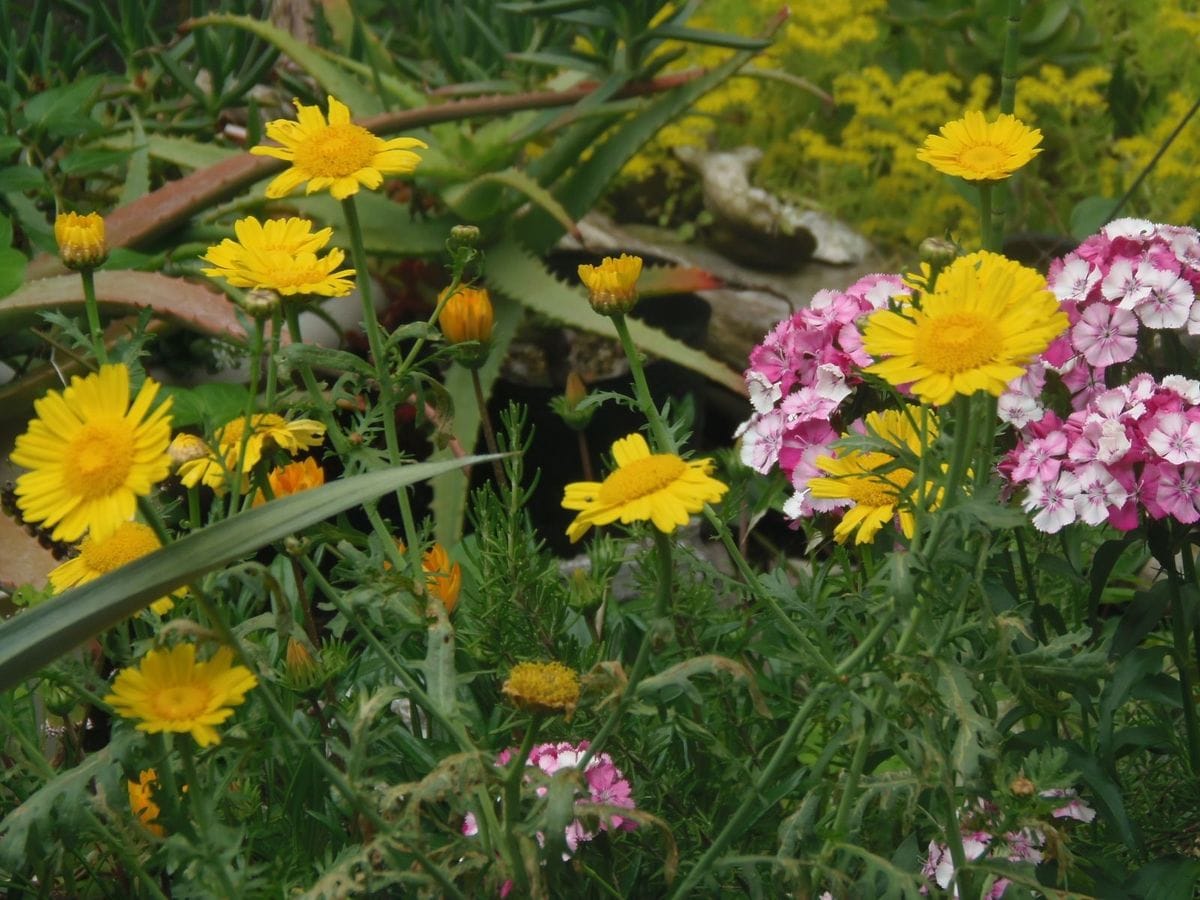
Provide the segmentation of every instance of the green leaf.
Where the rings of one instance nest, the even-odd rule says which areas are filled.
[[[1071,211],[1069,225],[1071,235],[1079,240],[1083,240],[1099,231],[1111,218],[1116,209],[1117,203],[1115,199],[1098,196],[1092,196],[1078,202]]]
[[[968,782],[978,773],[981,756],[986,748],[994,748],[996,744],[996,734],[991,722],[987,721],[975,707],[974,702],[978,694],[970,682],[970,677],[962,667],[945,661],[939,661],[940,674],[937,683],[937,691],[956,720],[953,727],[956,733],[950,759],[953,771]]]
[[[24,254],[10,247],[0,247],[0,297],[6,296],[17,290],[24,282],[25,271],[28,261]]]
[[[1125,609],[1112,640],[1111,652],[1113,657],[1123,657],[1135,648],[1158,624],[1166,613],[1171,601],[1171,585],[1165,580],[1154,585],[1147,591],[1138,591]]]
[[[559,281],[547,271],[541,263],[508,238],[486,253],[484,262],[488,284],[500,291],[518,299],[528,308],[569,326],[616,339],[616,332],[610,319],[596,313],[592,310],[582,289],[573,289]],[[745,384],[742,376],[710,356],[656,330],[635,319],[629,319],[628,324],[632,335],[639,348],[696,372],[740,394],[745,394]]]
[[[452,187],[444,192],[443,198],[450,207],[464,219],[471,222],[479,222],[491,217],[499,211],[494,205],[499,197],[488,197],[489,192],[477,190],[483,186],[500,186],[512,188],[527,197],[556,220],[565,231],[574,232],[576,228],[575,223],[566,210],[553,195],[525,173],[512,167],[501,171],[483,174],[465,184]]]
[[[22,144],[19,138],[14,135],[0,135],[0,158],[5,157],[21,148]]]
[[[318,369],[322,368],[340,372],[352,372],[365,377],[373,377],[376,373],[376,369],[356,354],[341,350],[300,343],[288,345],[280,349],[279,354],[287,363],[294,365],[305,365]]]
[[[64,156],[59,164],[59,169],[63,174],[75,176],[94,174],[123,164],[130,155],[130,150],[86,149],[77,149]]]
[[[346,105],[354,117],[362,117],[384,111],[380,99],[354,78],[347,74],[340,64],[342,58],[330,53],[322,54],[311,46],[300,42],[288,33],[266,22],[246,16],[217,14],[193,19],[188,24],[193,28],[217,25],[226,25],[246,30],[275,46],[314,78],[325,91]]]
[[[41,170],[33,166],[23,164],[0,168],[0,193],[15,192],[42,189],[46,184],[44,175]]]
[[[1148,677],[1161,672],[1167,648],[1163,647],[1134,649],[1120,661],[1100,696],[1097,747],[1101,759],[1111,763],[1113,756],[1113,738],[1115,713],[1126,701],[1136,686]]]
[[[151,192],[150,191],[149,164],[150,154],[145,132],[140,117],[135,108],[131,111],[132,127],[132,137],[129,164],[118,202],[121,207]]]
[[[1146,900],[1191,900],[1196,896],[1195,889],[1200,880],[1200,860],[1176,858],[1177,859],[1157,859],[1142,868],[1123,886],[1132,892],[1131,896],[1142,898]]]
[[[139,611],[155,599],[197,580],[200,576],[247,556],[255,550],[392,490],[494,458],[490,457],[468,457],[461,459],[401,466],[364,474],[267,503],[193,533],[116,571],[69,591],[0,625],[0,690],[8,690],[76,646]]]
[[[752,673],[740,663],[719,655],[702,655],[677,664],[654,676],[645,678],[636,686],[637,697],[656,703],[668,703],[682,696],[695,703],[703,703],[703,696],[691,680],[698,676],[723,674],[732,677],[737,684],[746,686],[756,710],[762,716],[770,718],[770,712],[757,689]]]
[[[68,85],[48,90],[34,96],[25,104],[23,112],[28,126],[35,130],[44,131],[55,137],[66,137],[86,133],[100,126],[87,115],[104,80],[99,76],[92,76]]]
[[[215,382],[202,384],[192,388],[164,385],[161,389],[163,396],[172,397],[171,419],[174,430],[203,425],[210,429],[218,427],[239,416],[246,409],[247,389],[241,385]]]
[[[655,40],[676,40],[691,43],[716,46],[739,50],[758,51],[770,46],[771,41],[762,39],[721,32],[693,28],[679,25],[663,24],[645,33],[637,43]]]

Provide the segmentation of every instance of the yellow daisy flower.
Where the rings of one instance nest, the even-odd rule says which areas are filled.
[[[589,291],[589,301],[596,312],[609,316],[629,312],[636,304],[638,297],[637,283],[643,267],[643,259],[638,256],[623,254],[619,258],[605,257],[599,266],[583,264],[578,266],[578,275]]]
[[[542,714],[561,712],[569,719],[578,704],[580,689],[579,677],[575,671],[559,662],[521,662],[514,666],[502,687],[502,692],[513,705],[527,712]]]
[[[275,413],[254,414],[249,421],[251,432],[246,442],[241,491],[246,489],[248,480],[244,475],[259,462],[265,449],[277,447],[293,455],[304,449],[319,445],[324,438],[325,428],[321,423],[310,419],[286,420]],[[215,434],[215,450],[211,448],[207,456],[183,462],[178,471],[182,483],[189,488],[201,483],[219,491],[224,489],[227,475],[236,471],[247,419],[243,417],[231,421],[220,427]]]
[[[1026,164],[1041,151],[1038,147],[1042,137],[1040,130],[1030,128],[1012,115],[1002,114],[993,122],[988,122],[981,111],[968,111],[963,118],[947,123],[940,128],[940,134],[927,136],[923,146],[917,153],[917,158],[945,174],[961,177],[970,181],[990,181],[1003,180]]]
[[[713,466],[711,458],[686,461],[674,454],[651,454],[645,438],[636,433],[616,441],[611,448],[617,467],[603,482],[576,482],[566,486],[562,504],[565,509],[580,511],[566,531],[572,543],[582,537],[592,525],[605,525],[618,520],[623,523],[650,521],[662,532],[668,533],[687,523],[690,515],[701,511],[705,503],[719,501],[728,487],[709,476]]]
[[[908,306],[899,311],[879,310],[868,318],[863,336],[864,350],[876,357],[887,357],[865,369],[896,386],[911,385],[911,393],[934,406],[947,403],[957,395],[969,395],[981,390],[998,397],[1012,379],[1022,375],[1029,360],[1044,350],[1067,326],[1067,318],[1040,275],[995,253],[981,252],[954,261],[939,277],[934,293],[923,296],[920,308]]]
[[[304,460],[273,468],[267,476],[274,498],[280,498],[321,486],[325,483],[324,471],[313,457],[306,457]],[[260,490],[253,501],[255,507],[267,502],[265,494]]]
[[[53,528],[52,539],[73,542],[87,532],[99,540],[135,516],[137,497],[148,495],[156,484],[169,474],[170,398],[151,410],[159,385],[148,378],[130,404],[129,370],[122,364],[103,365],[98,373],[73,377],[65,391],[51,391],[34,404],[36,416],[25,433],[17,438],[11,460],[28,471],[16,480],[17,505],[27,521]]]
[[[361,185],[373,191],[381,185],[385,174],[410,174],[420,162],[419,154],[411,151],[428,146],[422,140],[405,137],[385,140],[352,123],[346,106],[331,96],[328,100],[328,121],[317,106],[305,106],[294,100],[299,120],[276,119],[266,125],[266,135],[283,146],[255,146],[250,153],[271,156],[291,163],[290,167],[272,181],[265,192],[271,200],[285,197],[307,181],[306,194],[328,189],[335,199],[342,200],[357,193]]]
[[[92,269],[102,264],[107,257],[105,222],[97,212],[83,215],[72,212],[64,212],[57,215],[54,224],[54,233],[62,262],[71,269]]]
[[[200,746],[219,743],[220,736],[213,726],[222,723],[233,714],[233,707],[243,703],[245,693],[256,686],[257,678],[244,666],[231,666],[233,656],[231,648],[222,647],[208,661],[196,662],[194,644],[180,644],[167,650],[150,650],[136,668],[123,669],[117,676],[112,691],[103,698],[121,717],[140,720],[136,729],[149,733],[171,732],[190,733]]]
[[[311,294],[334,297],[343,296],[353,290],[354,269],[338,269],[345,257],[344,251],[335,247],[323,258],[316,253],[325,247],[333,233],[331,227],[312,232],[312,221],[300,218],[276,219],[261,222],[252,216],[234,222],[236,241],[228,238],[207,250],[203,258],[214,266],[202,270],[207,276],[223,278],[234,287],[273,290],[282,295]]]
[[[854,534],[856,544],[869,543],[886,523],[897,520],[904,535],[911,539],[916,526],[909,486],[916,475],[911,469],[896,465],[897,455],[904,447],[920,457],[923,451],[920,429],[920,410],[910,407],[908,411],[889,410],[867,414],[865,422],[868,433],[884,440],[896,448],[896,454],[884,451],[850,451],[837,457],[822,456],[816,460],[816,465],[826,476],[809,479],[808,487],[813,497],[828,500],[848,501],[852,504],[835,529],[834,537],[840,544]],[[941,498],[930,481],[926,486],[924,502],[931,509],[936,508]],[[936,437],[938,428],[931,417],[925,424],[927,447]]]
[[[143,826],[153,834],[159,837],[163,837],[165,832],[162,826],[156,821],[160,813],[160,808],[153,800],[153,788],[157,783],[157,774],[154,768],[140,771],[138,782],[127,781],[130,810],[141,822]]]
[[[89,582],[153,552],[161,548],[161,543],[152,528],[140,522],[128,521],[120,524],[114,532],[99,540],[89,535],[84,538],[79,549],[79,555],[64,562],[48,573],[50,584],[58,594],[69,589]],[[150,607],[157,615],[164,615],[173,608],[174,603],[170,595],[151,602]]]

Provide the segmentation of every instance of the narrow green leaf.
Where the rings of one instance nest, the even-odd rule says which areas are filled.
[[[664,24],[642,35],[642,42],[653,40],[676,40],[691,43],[718,46],[732,49],[758,51],[770,45],[770,41],[728,33],[712,31],[668,24]]]
[[[88,148],[75,150],[63,157],[59,164],[59,169],[63,174],[76,176],[94,174],[124,163],[131,153],[127,150],[119,150],[97,149]]]
[[[23,283],[28,260],[22,253],[10,247],[0,247],[0,297],[4,297],[16,291]]]
[[[153,600],[197,580],[201,576],[331,516],[407,485],[493,458],[485,456],[410,465],[363,474],[271,502],[188,535],[154,553],[84,585],[68,591],[0,625],[0,691],[11,688],[74,647],[139,611]]]
[[[444,194],[444,198],[450,207],[468,221],[481,221],[495,214],[496,210],[482,209],[472,203],[476,195],[475,188],[484,185],[498,185],[511,188],[526,196],[555,219],[565,231],[574,232],[576,227],[574,220],[553,195],[525,173],[512,167],[499,171],[484,174],[463,185],[448,189]]]
[[[143,125],[136,109],[130,109],[132,128],[131,153],[124,183],[121,190],[118,205],[126,205],[150,192],[150,154]]]
[[[246,16],[216,14],[189,20],[190,28],[218,25],[226,25],[246,30],[275,46],[313,77],[326,92],[348,106],[353,116],[360,117],[382,112],[382,106],[379,99],[345,71],[338,56],[322,54],[312,47],[298,41],[291,35],[266,22]]]

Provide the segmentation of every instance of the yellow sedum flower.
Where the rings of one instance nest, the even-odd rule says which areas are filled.
[[[140,771],[138,782],[127,781],[128,794],[130,810],[140,821],[145,828],[156,836],[163,837],[165,833],[164,828],[156,822],[160,812],[160,807],[153,801],[153,788],[157,783],[157,774],[154,768]]]
[[[915,474],[911,469],[897,464],[897,456],[889,452],[852,450],[837,457],[823,456],[816,459],[816,466],[826,475],[810,478],[807,483],[812,497],[826,500],[847,501],[851,504],[834,530],[834,539],[843,544],[853,535],[857,544],[870,543],[885,524],[897,520],[904,535],[911,539],[916,527],[910,486]],[[895,446],[898,454],[905,447],[919,456],[922,452],[921,435],[909,415],[919,424],[920,410],[910,409],[908,414],[894,410],[867,414],[866,423],[869,432]],[[934,484],[928,482],[925,489],[925,503],[930,509],[937,506]],[[927,443],[932,441],[937,435],[936,423],[931,419],[925,425]]]
[[[923,296],[919,309],[910,304],[899,311],[879,310],[868,318],[863,336],[863,348],[874,357],[885,357],[865,370],[896,386],[911,385],[910,392],[926,403],[944,405],[958,395],[969,395],[981,390],[998,397],[1010,381],[1023,373],[1029,361],[1044,350],[1067,326],[1067,318],[1040,275],[995,253],[982,252],[958,259],[941,273],[934,292]]]
[[[343,200],[357,193],[361,186],[373,190],[381,187],[383,176],[412,173],[420,162],[420,156],[412,150],[427,147],[423,141],[406,137],[384,140],[352,122],[348,108],[333,97],[328,96],[328,120],[317,106],[305,106],[294,100],[299,120],[278,119],[266,124],[266,136],[283,146],[257,146],[250,149],[252,154],[270,156],[289,162],[291,166],[272,181],[265,192],[269,199],[283,198],[306,183],[305,193],[309,194],[327,189],[335,199]]]
[[[1003,114],[990,123],[979,110],[967,111],[963,118],[947,123],[940,128],[940,134],[928,136],[916,157],[944,174],[965,178],[969,181],[995,181],[1004,179],[1025,165],[1040,152],[1041,132],[1037,129],[1031,129],[1013,115]]]
[[[243,703],[247,692],[257,685],[256,676],[244,666],[232,666],[232,649],[223,646],[207,661],[197,662],[194,644],[180,644],[166,650],[150,650],[135,668],[124,669],[118,674],[111,692],[103,698],[123,718],[139,720],[136,729],[149,733],[190,733],[201,747],[219,743],[220,736],[213,726],[223,723],[233,714],[233,707]]]
[[[278,499],[318,487],[325,483],[324,471],[313,457],[306,457],[304,460],[273,468],[267,475],[274,499]],[[254,507],[267,502],[265,495],[260,489],[253,502]]]
[[[140,522],[128,521],[120,524],[115,531],[100,540],[87,535],[81,543],[78,556],[64,562],[49,572],[48,576],[51,586],[59,593],[89,582],[160,549],[162,545],[152,528]],[[174,603],[170,595],[151,602],[150,607],[157,615],[164,615],[173,608]]]
[[[322,442],[325,432],[324,424],[310,419],[286,420],[276,413],[254,414],[248,422],[244,417],[232,420],[219,428],[215,435],[215,450],[211,447],[205,457],[184,462],[179,468],[179,476],[184,486],[193,487],[201,483],[219,491],[224,489],[227,475],[236,472],[247,423],[250,427],[242,468],[243,474],[241,490],[246,490],[248,486],[245,474],[261,460],[264,450],[275,446],[293,455],[301,450],[316,446]]]
[[[521,662],[514,666],[502,688],[502,692],[513,705],[524,711],[536,714],[564,713],[569,720],[578,704],[580,689],[578,673],[559,662]]]
[[[702,510],[705,503],[717,503],[729,488],[710,476],[713,465],[712,459],[684,460],[674,454],[652,454],[645,440],[640,434],[634,433],[616,441],[611,448],[617,467],[603,482],[576,482],[566,486],[562,506],[579,512],[566,531],[571,542],[579,540],[591,526],[620,522],[650,521],[662,532],[669,533],[688,522],[689,516]]]
[[[61,259],[66,266],[72,269],[93,269],[102,264],[107,257],[105,222],[97,212],[83,215],[72,212],[65,212],[57,215],[54,225],[54,232]]]
[[[354,269],[338,269],[345,257],[344,250],[333,248],[323,258],[316,254],[327,245],[332,233],[331,227],[312,232],[313,222],[300,218],[275,219],[261,222],[254,217],[247,217],[234,222],[236,241],[228,238],[208,249],[203,258],[213,266],[202,270],[207,276],[223,278],[233,287],[272,290],[283,296],[312,294],[333,297],[347,295],[353,288]]]
[[[638,298],[637,283],[643,267],[642,257],[623,254],[619,258],[605,257],[599,266],[583,264],[578,267],[579,278],[588,289],[590,302],[594,310],[602,315],[611,316],[628,312],[635,306]]]
[[[111,364],[88,376],[74,376],[65,391],[51,391],[34,404],[36,417],[17,440],[10,460],[28,470],[16,482],[17,505],[27,521],[53,527],[52,539],[73,542],[87,532],[100,540],[134,517],[138,497],[145,496],[169,474],[170,398],[151,410],[159,385],[148,378],[130,403],[129,370],[122,364]]]

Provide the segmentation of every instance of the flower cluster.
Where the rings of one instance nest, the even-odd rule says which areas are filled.
[[[831,445],[839,436],[835,426],[837,410],[861,380],[856,371],[874,361],[864,350],[856,322],[865,315],[886,308],[891,297],[910,293],[898,276],[877,274],[860,279],[844,291],[819,291],[808,306],[777,325],[750,353],[750,365],[744,375],[755,414],[739,428],[742,462],[764,475],[777,465],[798,492],[789,514],[799,517],[836,508],[837,503],[811,498],[807,489],[809,479],[823,474],[817,466],[818,458],[830,455]]]
[[[630,783],[608,754],[602,752],[593,756],[589,761],[583,775],[588,787],[588,799],[576,801],[575,810],[586,815],[589,804],[635,809]],[[589,746],[588,740],[575,744],[564,742],[539,744],[533,747],[526,761],[526,766],[536,768],[547,778],[564,769],[577,768]],[[563,855],[565,861],[582,843],[592,840],[598,833],[590,830],[577,818],[567,826],[565,835],[568,852]],[[634,830],[638,825],[632,820],[616,814],[604,813],[599,816],[599,830]],[[467,813],[462,826],[462,834],[470,836],[477,834],[478,824],[474,813]],[[495,762],[498,767],[507,765],[516,754],[517,750],[510,748],[499,754]],[[538,784],[535,789],[539,797],[545,796],[549,790],[545,784]],[[539,843],[544,843],[544,835],[538,834]]]
[[[324,438],[325,428],[322,423],[309,419],[286,420],[273,412],[233,419],[218,428],[214,437],[214,445],[202,456],[189,459],[181,464],[178,473],[183,484],[190,488],[202,483],[218,491],[224,490],[227,480],[237,472],[241,463],[241,491],[246,491],[250,483],[246,473],[262,459],[264,453],[276,447],[294,455],[304,449],[318,446]],[[185,439],[189,448],[194,442]]]
[[[1051,534],[1078,520],[1094,526],[1106,522],[1122,531],[1136,528],[1141,507],[1154,519],[1170,517],[1187,524],[1200,520],[1200,382],[1178,376],[1167,376],[1160,382],[1144,372],[1120,387],[1093,393],[1085,404],[1063,420],[1050,410],[1025,428],[1019,443],[1006,457],[999,469],[1012,482],[1028,488],[1023,507],[1034,514],[1033,525]]]
[[[998,809],[988,801],[980,799],[976,809],[963,817],[961,837],[966,861],[975,861],[988,853],[994,858],[1006,860],[1013,863],[1042,863],[1044,856],[1042,849],[1046,844],[1046,833],[1033,825],[997,834]],[[955,869],[949,846],[931,840],[922,873],[944,890],[950,889]],[[1066,801],[1063,806],[1054,809],[1051,814],[1055,819],[1070,819],[1087,823],[1095,818],[1096,812],[1081,801],[1070,790],[1056,789],[1041,793],[1044,798],[1061,798]],[[987,900],[997,900],[1004,895],[1011,882],[1006,878],[997,878],[986,895]],[[950,896],[959,897],[956,888]]]
[[[1138,350],[1140,329],[1187,329],[1188,334],[1200,334],[1200,303],[1196,302],[1200,284],[1200,233],[1191,228],[1164,225],[1128,218],[1113,221],[1065,257],[1055,260],[1049,269],[1048,284],[1068,316],[1071,328],[1043,353],[1044,364],[1061,374],[1064,383],[1075,396],[1074,408],[1082,408],[1105,383],[1105,372],[1111,366],[1130,361]],[[1040,417],[1040,373],[1034,372],[1034,380],[1012,385],[1000,405],[1001,417],[1019,427]]]

